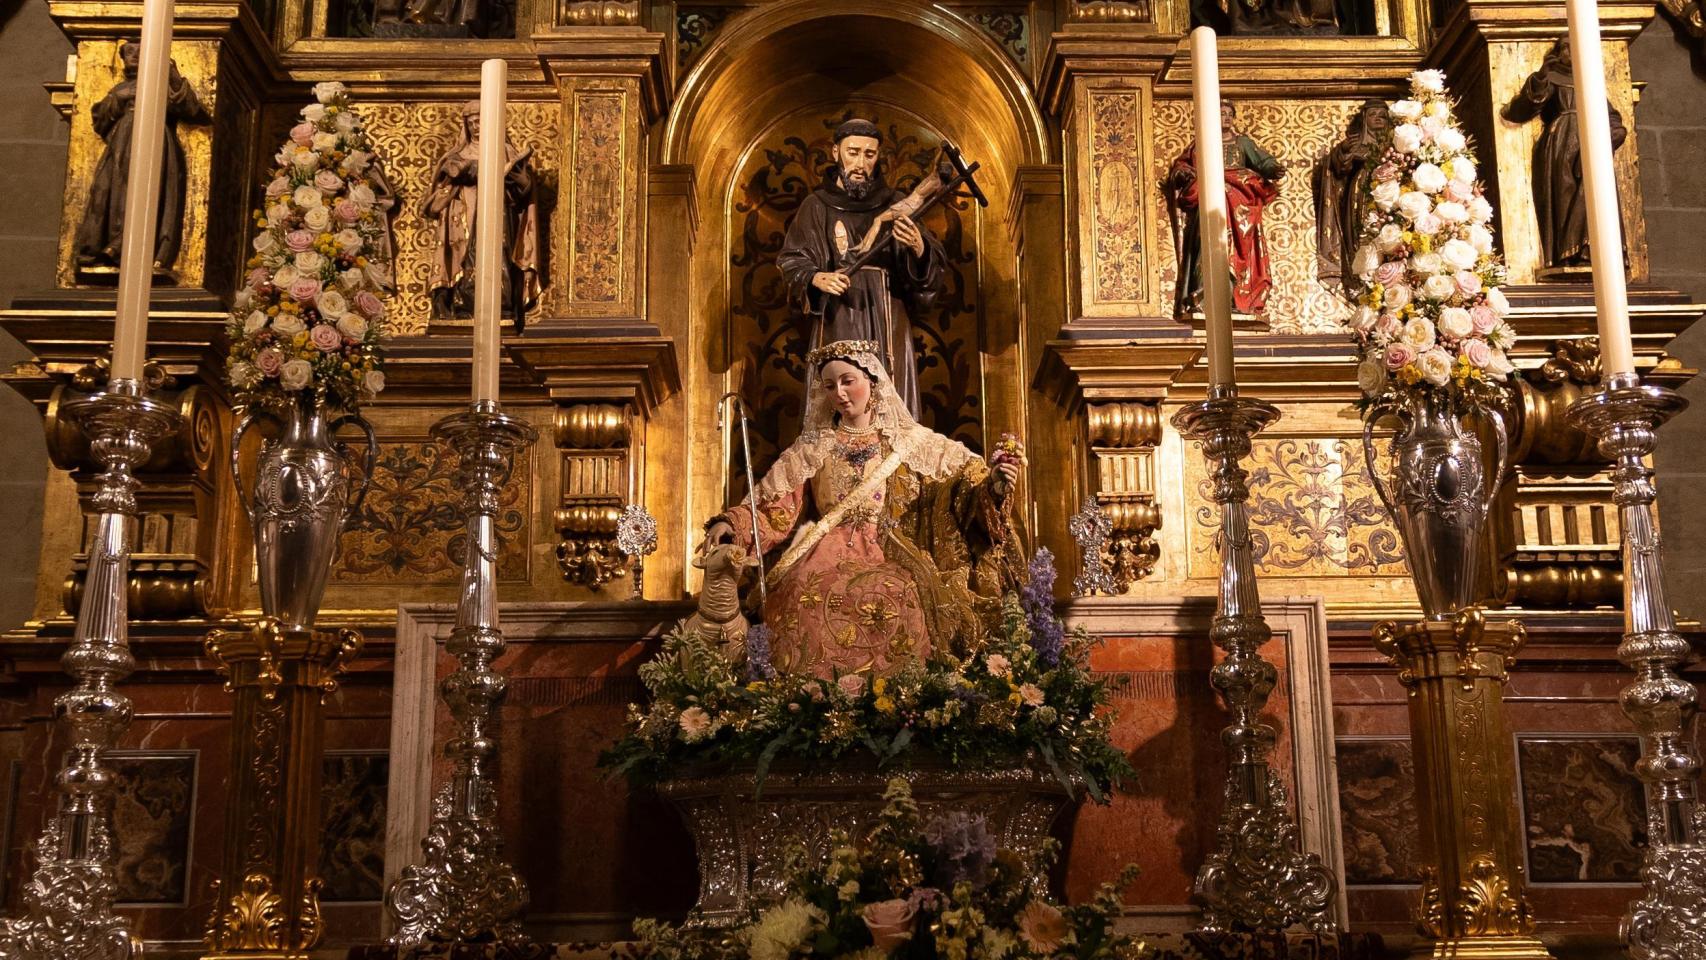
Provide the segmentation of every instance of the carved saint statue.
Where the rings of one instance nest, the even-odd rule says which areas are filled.
[[[777,262],[792,301],[811,319],[811,347],[839,340],[873,340],[903,402],[915,418],[919,411],[917,373],[908,307],[925,310],[945,283],[946,257],[940,242],[910,218],[919,190],[908,196],[885,184],[878,161],[882,134],[873,122],[855,118],[844,123],[835,131],[834,163],[821,186],[803,200],[790,224]],[[857,269],[838,273],[857,257],[865,260]]]
[[[96,168],[91,185],[87,207],[77,235],[77,258],[80,266],[116,266],[120,258],[134,120],[134,113],[140,45],[128,39],[119,47],[125,78],[90,109],[94,129],[106,141],[106,148]],[[179,123],[206,123],[211,116],[177,68],[170,62],[167,96],[167,130],[163,141],[156,240],[152,258],[156,270],[168,272],[177,258],[182,237],[187,188],[187,167],[185,154],[175,129]]]
[[[462,137],[439,162],[422,209],[423,216],[436,223],[429,279],[433,319],[472,318],[474,301],[476,217],[480,126],[478,101],[468,101],[462,108]],[[526,311],[536,303],[541,289],[539,271],[539,217],[536,194],[537,178],[530,161],[532,150],[519,151],[506,140],[503,223],[502,314],[515,319],[517,331],[522,328]]]
[[[1520,124],[1539,117],[1544,127],[1534,147],[1532,181],[1544,264],[1550,267],[1580,267],[1590,264],[1586,198],[1580,162],[1580,133],[1569,43],[1560,39],[1502,112],[1503,119]],[[1614,151],[1628,136],[1617,108],[1607,103]]]
[[[1221,102],[1226,196],[1230,231],[1229,262],[1233,283],[1232,306],[1234,313],[1262,317],[1272,282],[1269,256],[1261,229],[1265,207],[1278,196],[1277,182],[1286,172],[1278,160],[1231,126],[1237,115],[1232,102]],[[1202,292],[1195,145],[1191,144],[1175,160],[1161,186],[1168,205],[1178,267],[1174,307],[1174,318],[1185,322],[1200,308]]]
[[[861,671],[880,676],[938,649],[961,654],[999,621],[1001,596],[1023,578],[1023,562],[1010,520],[1012,492],[1023,452],[1009,447],[987,462],[959,443],[918,424],[900,400],[876,342],[833,342],[809,354],[810,379],[803,432],[756,486],[757,536],[763,553],[787,545],[768,567],[764,615],[775,669],[824,676]],[[706,548],[730,541],[750,551],[754,527],[751,507],[744,503],[721,514],[707,527]]]
[[[1209,26],[1222,34],[1238,36],[1261,35],[1352,35],[1367,32],[1363,7],[1355,0],[1191,0],[1193,26]]]
[[[1319,281],[1329,287],[1342,288],[1349,297],[1357,278],[1346,270],[1353,258],[1370,204],[1368,189],[1369,168],[1367,162],[1370,147],[1391,124],[1389,109],[1384,99],[1372,98],[1365,101],[1349,123],[1345,134],[1316,165],[1313,177],[1313,192],[1317,231],[1317,268]]]
[[[474,37],[490,38],[514,36],[514,4],[508,0],[375,0],[371,15],[371,34],[380,37]]]

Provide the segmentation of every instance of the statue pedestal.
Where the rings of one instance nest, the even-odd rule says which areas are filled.
[[[814,857],[828,857],[831,831],[844,828],[856,841],[877,822],[887,781],[896,775],[907,777],[924,818],[953,811],[983,815],[997,846],[1027,854],[1040,849],[1060,814],[1074,802],[1071,793],[1047,771],[1019,768],[967,772],[922,763],[909,770],[878,771],[873,764],[855,762],[817,773],[798,765],[774,765],[755,797],[755,768],[743,765],[718,773],[666,781],[657,791],[678,810],[692,835],[699,860],[700,886],[693,920],[713,926],[746,920],[753,905],[782,897],[788,848],[802,844]]]

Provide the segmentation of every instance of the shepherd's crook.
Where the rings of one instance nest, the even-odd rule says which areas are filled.
[[[737,392],[730,392],[719,398],[717,409],[717,427],[720,433],[724,428],[724,402],[732,399],[736,414],[739,418],[742,445],[745,462],[752,533],[752,548],[758,567],[758,583],[762,610],[767,603],[767,591],[762,547],[759,535],[758,510],[748,431],[748,413],[742,397]]]

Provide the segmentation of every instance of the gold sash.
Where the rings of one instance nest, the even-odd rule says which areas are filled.
[[[880,462],[877,469],[822,518],[808,523],[800,529],[778,562],[766,573],[766,585],[772,587],[831,530],[838,525],[850,510],[865,503],[899,467],[902,461],[901,451],[897,450]]]

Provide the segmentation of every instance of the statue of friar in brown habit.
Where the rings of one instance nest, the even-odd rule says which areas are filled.
[[[822,185],[802,201],[789,227],[777,262],[792,301],[811,319],[810,349],[838,341],[875,341],[899,395],[916,418],[920,405],[909,309],[926,309],[944,285],[947,260],[940,242],[909,217],[920,208],[940,174],[934,174],[909,195],[885,183],[879,160],[882,133],[873,122],[854,117],[835,130],[833,160]]]
[[[126,208],[140,45],[127,39],[119,49],[125,77],[90,109],[94,129],[107,143],[93,177],[85,213],[77,234],[77,260],[80,267],[116,266],[119,261]],[[187,190],[187,165],[184,151],[175,131],[178,124],[207,122],[211,116],[175,65],[170,62],[166,107],[166,133],[163,141],[156,235],[152,261],[156,270],[169,271],[177,258],[181,242]]]

